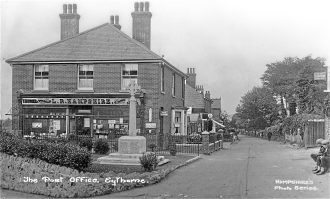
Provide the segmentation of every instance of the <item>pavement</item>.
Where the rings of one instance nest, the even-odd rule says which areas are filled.
[[[230,145],[226,143],[224,149],[208,155],[202,155],[201,159],[193,163],[174,171],[158,184],[113,194],[96,197],[92,198],[196,198],[330,198],[329,173],[319,176],[316,175],[311,172],[315,164],[309,155],[318,149],[301,149],[297,150],[287,145],[276,142],[241,135],[239,142]],[[28,194],[7,190],[3,190],[2,198],[46,198],[48,197]]]

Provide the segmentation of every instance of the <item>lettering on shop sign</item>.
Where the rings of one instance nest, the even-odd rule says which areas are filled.
[[[23,98],[22,100],[22,104],[25,105],[128,105],[129,103],[129,99],[127,98]],[[138,98],[136,103],[140,104],[140,100]]]

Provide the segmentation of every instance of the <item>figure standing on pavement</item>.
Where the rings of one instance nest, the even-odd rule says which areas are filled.
[[[270,141],[272,136],[272,132],[269,132],[267,133],[268,141]]]

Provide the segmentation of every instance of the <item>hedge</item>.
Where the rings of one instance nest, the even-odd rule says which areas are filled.
[[[1,133],[0,148],[0,152],[5,154],[17,156],[21,157],[34,158],[42,160],[49,163],[67,167],[79,170],[82,170],[90,165],[91,161],[91,153],[86,150],[86,149],[70,143],[61,143],[63,142],[56,143],[44,141],[28,141],[20,138],[14,135],[7,133]]]

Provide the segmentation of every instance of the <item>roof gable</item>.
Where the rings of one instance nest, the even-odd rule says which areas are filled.
[[[196,90],[196,89],[186,84],[185,89],[185,106],[187,107],[200,108],[204,108],[204,98],[202,94],[197,91]]]
[[[94,61],[135,60],[158,60],[162,58],[151,51],[142,44],[130,37],[109,23],[107,23],[86,31],[67,39],[56,42],[35,50],[7,60],[8,63],[15,62],[44,62],[77,61]]]

